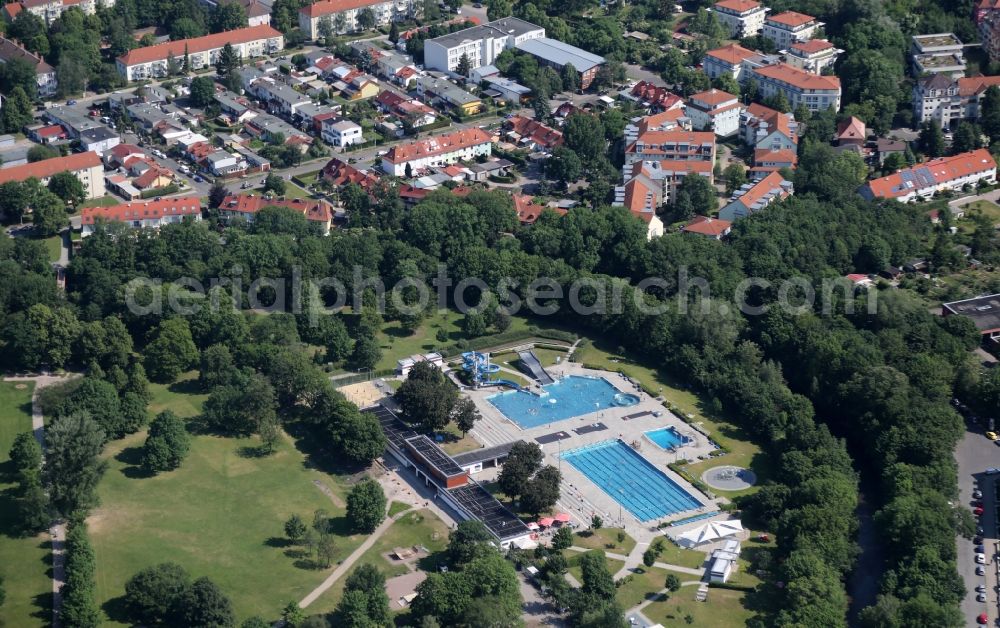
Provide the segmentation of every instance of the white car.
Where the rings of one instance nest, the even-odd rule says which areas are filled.
[[[980,565],[979,564],[976,568],[976,575],[981,576],[985,576],[985,570],[984,566]]]
[[[986,469],[985,472],[986,475],[992,475],[1000,473],[1000,469],[991,467]]]
[[[975,562],[978,564],[982,565],[986,563],[986,559],[985,554],[979,553],[978,552],[975,556]]]
[[[985,593],[986,589],[985,585],[980,584],[975,587],[975,591],[978,593]]]
[[[979,593],[976,598],[978,602],[986,602],[986,594],[984,593]]]

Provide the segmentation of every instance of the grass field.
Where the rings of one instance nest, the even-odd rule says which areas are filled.
[[[636,542],[632,537],[626,534],[623,542],[618,542],[617,535],[621,530],[618,528],[601,528],[592,532],[574,534],[573,545],[588,549],[599,549],[621,554],[628,555],[635,546]]]
[[[348,534],[343,509],[314,485],[317,480],[329,487],[342,505],[348,490],[338,478],[311,468],[303,454],[286,439],[271,456],[257,457],[249,450],[257,445],[257,440],[194,435],[190,454],[180,469],[148,478],[136,467],[138,454],[145,437],[144,431],[107,445],[104,455],[110,466],[98,489],[102,505],[91,514],[88,525],[95,549],[97,568],[97,599],[114,623],[121,618],[118,601],[125,581],[139,569],[169,560],[184,566],[193,577],[208,576],[232,599],[239,620],[255,614],[274,620],[288,600],[298,600],[321,582],[331,569],[314,569],[310,561],[283,538],[283,523],[294,513],[311,522],[314,510],[325,509],[331,517],[337,534],[335,563],[348,556],[364,537]],[[186,374],[183,380],[170,386],[152,385],[151,415],[168,408],[183,417],[197,416],[206,397],[194,386],[193,373]]]
[[[578,348],[573,360],[592,366],[615,372],[620,371],[654,391],[663,395],[667,402],[679,409],[685,419],[706,429],[713,440],[729,449],[731,453],[689,465],[685,468],[697,479],[705,470],[718,466],[729,465],[750,468],[758,475],[758,485],[768,477],[771,471],[771,463],[766,454],[750,440],[746,431],[726,417],[712,410],[705,399],[689,389],[665,372],[629,360],[616,354],[609,348],[597,343],[588,343]],[[721,494],[731,496],[756,491],[756,487],[744,491],[736,492],[717,491]]]
[[[0,610],[0,625],[15,627],[49,626],[51,615],[51,582],[49,570],[50,555],[47,536],[43,534],[30,537],[20,537],[16,531],[14,493],[15,486],[8,454],[16,434],[31,430],[30,400],[33,385],[0,382],[0,575],[4,580],[6,599]]]
[[[51,262],[59,262],[61,251],[62,235],[56,235],[42,240],[45,247],[48,257]]]
[[[983,214],[989,218],[995,223],[1000,222],[1000,206],[990,201],[979,200],[971,203],[965,206],[967,216],[973,213],[978,212]]]
[[[710,588],[706,602],[699,602],[694,599],[697,590],[696,586],[687,586],[672,594],[668,600],[653,602],[644,608],[643,614],[652,621],[668,626],[690,625],[717,628],[743,628],[753,613],[743,606],[744,593],[739,591],[715,588]],[[689,615],[692,621],[686,621]]]
[[[671,541],[664,539],[663,550],[657,560],[664,563],[676,565],[683,567],[696,568],[701,568],[706,560],[707,556],[704,552],[680,548]]]
[[[120,204],[122,201],[111,195],[106,195],[104,196],[88,200],[79,205],[78,209],[81,209],[91,207],[108,207]]]
[[[565,550],[564,555],[567,559],[569,567],[568,572],[574,576],[578,581],[582,582],[582,571],[579,565],[581,557],[590,552],[583,553],[570,550]],[[605,560],[608,570],[612,577],[624,566],[624,561],[608,558],[606,556]],[[597,552],[604,553],[600,550],[591,550]]]
[[[388,578],[408,573],[409,569],[404,565],[385,556],[395,548],[410,548],[421,545],[431,551],[431,555],[418,561],[418,566],[429,570],[435,568],[438,561],[443,555],[438,553],[446,548],[448,540],[448,526],[429,510],[422,509],[404,515],[391,526],[357,561],[351,571],[363,564],[373,564]],[[348,573],[338,581],[312,605],[306,609],[308,615],[332,611],[340,601]],[[392,609],[398,608],[391,604]]]
[[[616,596],[622,608],[626,610],[631,608],[650,598],[664,588],[667,575],[673,572],[656,568],[643,568],[644,572],[631,574],[632,578],[628,583],[618,587]],[[676,574],[683,580],[695,580],[695,577]]]

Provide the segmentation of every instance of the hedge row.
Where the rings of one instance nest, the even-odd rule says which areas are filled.
[[[142,191],[139,198],[146,199],[173,194],[179,191],[179,186],[176,184],[172,184],[160,188],[156,188]]]

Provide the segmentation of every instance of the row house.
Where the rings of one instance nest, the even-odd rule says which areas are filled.
[[[117,59],[116,64],[119,73],[129,81],[167,77],[169,60],[173,59],[178,63],[183,63],[186,53],[191,70],[197,70],[215,65],[224,46],[229,43],[240,58],[244,60],[274,53],[283,49],[284,41],[282,33],[267,25],[260,25],[188,39],[178,40],[131,50]]]
[[[416,3],[412,0],[322,0],[299,8],[298,19],[299,27],[309,40],[315,40],[325,36],[356,32],[363,30],[359,20],[362,13],[370,12],[374,27],[387,26],[392,23],[407,20],[415,16]]]
[[[838,58],[844,51],[835,47],[832,43],[823,39],[814,39],[803,42],[792,43],[784,52],[784,61],[797,69],[816,74],[822,74],[828,69],[832,69]]]
[[[464,161],[470,161],[483,156],[488,157],[492,151],[492,137],[480,128],[471,128],[440,135],[392,147],[381,159],[381,167],[385,173],[396,176],[404,176],[408,171],[412,174],[424,169]]]
[[[778,50],[783,50],[795,43],[799,43],[811,40],[824,24],[812,16],[792,11],[787,11],[767,17],[764,24],[762,33],[763,37],[771,41]]]
[[[408,122],[410,126],[416,129],[432,124],[437,120],[437,111],[423,103],[416,100],[389,90],[383,90],[376,99],[376,103],[382,111]]]
[[[43,20],[46,24],[50,24],[62,15],[62,13],[72,7],[77,7],[86,15],[93,15],[99,6],[109,8],[115,5],[114,0],[22,0],[4,5],[3,10],[6,18],[12,22],[23,10]]]
[[[992,86],[1000,86],[1000,76],[982,76],[953,79],[943,74],[934,74],[917,80],[913,89],[913,110],[915,120],[922,123],[936,120],[942,128],[950,127],[963,120],[977,120],[980,116],[979,104],[985,91]]]
[[[322,126],[325,121],[339,118],[342,108],[338,105],[331,105],[310,103],[298,108],[295,119],[301,128],[311,133],[321,133]]]
[[[658,86],[650,82],[640,81],[634,85],[631,89],[623,91],[621,95],[628,100],[638,103],[654,112],[683,108],[684,102],[681,97],[671,92],[667,88]]]
[[[948,157],[933,159],[896,172],[890,175],[869,181],[858,190],[861,196],[869,200],[876,199],[893,199],[905,202],[930,199],[938,192],[960,190],[967,185],[974,186],[982,182],[992,184],[996,182],[996,163],[987,149],[978,149]]]
[[[630,165],[639,161],[660,161],[664,160],[695,161],[704,161],[714,165],[716,153],[715,133],[709,132],[698,132],[676,129],[668,131],[648,131],[639,135],[636,141],[626,147],[625,154],[625,164]]]
[[[46,186],[53,175],[62,172],[69,172],[78,178],[83,186],[86,199],[92,199],[104,196],[106,192],[104,181],[103,166],[100,155],[95,152],[83,152],[0,169],[0,184],[15,181],[21,182],[29,178],[38,179],[42,185]]]
[[[563,144],[563,132],[549,127],[533,119],[518,115],[507,119],[504,123],[509,138],[520,147],[525,147],[533,151],[551,151]]]
[[[153,200],[132,202],[106,207],[85,208],[81,210],[81,236],[86,237],[92,234],[100,223],[113,222],[127,225],[132,228],[147,228],[158,229],[169,224],[176,224],[186,220],[200,221],[202,211],[200,198],[196,195]]]
[[[685,107],[685,113],[691,121],[693,129],[700,131],[711,131],[721,137],[728,137],[738,133],[740,124],[740,115],[743,109],[738,97],[721,90],[713,89],[691,95]]]
[[[728,36],[732,39],[741,39],[758,35],[764,27],[766,14],[769,10],[753,0],[722,0],[712,5],[711,10],[716,16],[721,24],[728,29]]]
[[[218,208],[220,217],[225,220],[241,219],[247,224],[252,224],[257,213],[267,207],[279,207],[288,209],[302,214],[310,224],[316,225],[323,235],[329,235],[331,229],[333,216],[333,206],[324,200],[272,198],[252,194],[228,195]]]
[[[772,172],[759,181],[745,184],[735,192],[730,200],[719,212],[718,218],[732,222],[750,215],[765,208],[772,203],[783,199],[793,194],[794,190],[792,182],[786,180],[777,172]]]
[[[841,99],[841,86],[839,77],[812,74],[783,63],[772,64],[752,69],[752,75],[759,87],[761,97],[765,99],[775,96],[780,93],[784,95],[792,110],[804,106],[812,112],[831,108],[835,111],[839,110]]]
[[[247,83],[244,74],[244,88],[247,93],[264,104],[266,110],[274,114],[291,118],[295,116],[300,108],[313,102],[311,98],[297,91],[289,85],[269,76],[259,77]]]

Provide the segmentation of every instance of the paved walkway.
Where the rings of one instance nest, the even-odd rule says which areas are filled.
[[[385,532],[394,522],[396,518],[386,518],[376,529],[356,550],[337,566],[335,570],[317,587],[299,602],[299,607],[304,609],[311,604],[320,596],[332,587],[334,583],[346,574],[355,563]]]
[[[52,561],[53,573],[53,611],[52,624],[53,628],[59,628],[60,624],[61,597],[60,590],[65,581],[64,549],[66,528],[65,523],[60,520],[56,520],[50,525],[49,530],[53,555]],[[44,374],[36,376],[18,376],[4,378],[4,381],[17,382],[31,382],[35,384],[32,396],[32,426],[33,434],[40,446],[44,455],[45,447],[44,420],[39,399],[39,393],[42,388],[73,376],[57,376]]]

